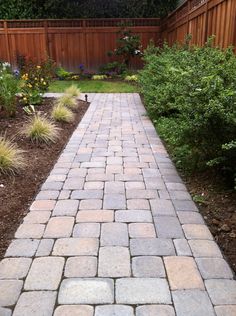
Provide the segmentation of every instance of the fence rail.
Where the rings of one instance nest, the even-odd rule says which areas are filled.
[[[200,46],[204,44],[209,36],[215,35],[215,45],[224,48],[230,45],[236,46],[236,0],[186,0],[182,5],[173,12],[166,18],[161,21],[161,35],[169,44],[173,44],[175,42],[183,42],[187,34],[191,34],[192,38],[191,43]]]
[[[177,42],[183,42],[187,34],[192,34],[192,43],[198,45],[203,45],[209,36],[216,35],[215,44],[223,48],[232,45],[236,46],[236,0],[186,0],[181,6],[174,11],[166,18],[161,20],[157,18],[138,19],[86,19],[64,20],[0,20],[0,60],[6,60],[15,65],[17,54],[24,55],[40,60],[43,56],[47,55],[67,69],[72,71],[76,71],[81,63],[89,70],[97,70],[100,65],[112,60],[107,56],[107,52],[116,48],[116,42],[121,23],[130,23],[129,27],[132,31],[140,36],[143,48],[146,47],[151,39],[158,45],[162,40],[166,40],[170,44]],[[132,62],[132,68],[140,68],[142,64],[141,58],[135,58]]]
[[[107,56],[107,52],[116,48],[116,41],[122,23],[128,23],[130,29],[140,36],[142,45],[144,49],[152,38],[157,45],[159,43],[160,35],[160,19],[156,18],[150,19],[88,19],[66,20],[8,20],[4,21],[0,20],[0,59],[9,61],[15,65],[17,54],[24,55],[40,60],[43,56],[47,55],[64,67],[69,70],[74,71],[78,70],[79,64],[84,64],[87,70],[95,70],[102,64],[112,60]],[[132,63],[132,68],[140,68],[142,62],[140,58],[135,58]]]

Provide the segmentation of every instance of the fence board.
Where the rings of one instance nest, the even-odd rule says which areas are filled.
[[[233,44],[236,48],[236,0],[186,0],[184,3],[161,22],[161,33],[162,39],[167,41],[171,45],[175,42],[183,42],[187,34],[191,34],[192,38],[191,43],[200,46],[204,44],[209,36],[215,35],[215,44],[223,49]]]
[[[87,70],[97,70],[100,65],[112,60],[107,56],[107,52],[116,48],[116,41],[120,28],[119,23],[124,22],[131,23],[130,29],[136,34],[140,35],[142,45],[145,49],[152,38],[157,45],[160,39],[160,19],[152,18],[154,19],[94,19],[88,20],[84,19],[76,20],[20,20],[0,21],[0,60],[7,60],[13,64],[16,64],[16,55],[19,54],[28,56],[38,61],[47,55],[57,62],[57,64],[62,66],[71,71],[78,71],[79,64],[84,64]],[[132,68],[140,68],[142,63],[139,57],[132,61]],[[8,57],[7,50],[8,46],[10,52]]]

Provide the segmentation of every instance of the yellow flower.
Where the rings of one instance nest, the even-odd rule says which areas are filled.
[[[39,79],[35,77],[34,80],[37,81]]]
[[[32,88],[32,85],[30,84],[27,85],[29,86],[27,87]]]
[[[25,97],[22,99],[25,101],[27,101],[27,98]]]
[[[43,85],[46,85],[46,82],[43,82]]]
[[[39,65],[38,64],[37,69],[40,69],[42,67]]]
[[[42,77],[41,79],[42,83],[44,80]]]

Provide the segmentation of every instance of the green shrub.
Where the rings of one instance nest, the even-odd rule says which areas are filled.
[[[79,98],[79,97],[81,93],[80,89],[75,85],[72,85],[65,90],[65,94],[70,95],[68,96]]]
[[[76,99],[70,95],[68,94],[63,94],[62,96],[57,99],[56,104],[58,105],[67,107],[71,109],[76,109],[78,107],[78,103]]]
[[[103,80],[108,78],[107,75],[93,75],[92,78],[92,80]]]
[[[59,136],[59,131],[60,129],[51,121],[45,117],[43,117],[38,114],[37,114],[30,118],[22,130],[22,134],[24,135],[32,141],[38,143],[43,142],[48,143],[57,141],[56,140]]]
[[[117,62],[119,61],[115,61],[103,65],[99,68],[99,72],[108,76],[113,76],[120,75],[126,72],[127,70],[127,66],[123,63]]]
[[[0,136],[0,174],[9,173],[15,174],[16,173],[25,167],[25,160],[23,156],[23,152],[22,150],[18,148],[18,146],[11,141],[6,139],[6,137]]]
[[[72,111],[64,106],[60,105],[55,105],[53,108],[51,115],[54,120],[57,121],[61,122],[65,122],[69,123],[74,121],[74,115]]]
[[[58,67],[55,72],[57,77],[61,80],[65,80],[72,79],[70,78],[74,75],[72,74],[74,73],[66,71],[63,67]]]
[[[16,77],[12,73],[10,64],[6,62],[0,62],[0,108],[3,107],[6,112],[9,116],[14,116],[16,111],[16,95],[18,91],[18,81]]]
[[[138,76],[136,75],[128,75],[123,79],[126,81],[132,81],[137,82],[138,80]]]
[[[231,143],[235,141],[236,129],[236,58],[231,48],[224,51],[212,47],[210,41],[203,47],[175,46],[171,48],[165,45],[163,49],[149,50],[145,53],[145,67],[140,73],[139,80],[144,99],[151,117],[157,121],[156,126],[173,151],[175,157],[183,167],[193,170],[209,167],[217,167],[232,174],[236,172],[236,148]]]

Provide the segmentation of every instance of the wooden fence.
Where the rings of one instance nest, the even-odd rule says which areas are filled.
[[[232,45],[236,46],[236,0],[186,0],[183,4],[163,20],[157,18],[141,19],[88,19],[66,20],[10,20],[6,21],[0,20],[0,59],[16,64],[16,54],[25,55],[40,60],[43,56],[47,55],[68,70],[77,72],[80,64],[84,64],[87,70],[97,70],[99,66],[110,61],[107,52],[116,48],[116,41],[121,22],[128,22],[132,25],[130,28],[134,33],[140,35],[142,45],[144,49],[151,39],[158,45],[163,40],[167,40],[170,45],[177,41],[182,43],[186,35],[191,33],[192,37],[192,43],[198,45],[203,45],[209,36],[216,35],[215,44],[223,48]],[[141,58],[135,58],[132,62],[132,67],[137,69],[141,67],[142,63]]]
[[[155,18],[151,19],[91,19],[69,20],[12,20],[4,21],[0,20],[0,60],[6,60],[15,65],[17,54],[24,55],[40,60],[43,56],[47,55],[57,62],[57,64],[62,66],[71,71],[78,71],[79,65],[84,64],[87,70],[95,70],[102,64],[109,62],[111,59],[107,56],[107,52],[116,48],[116,41],[121,22],[130,23],[131,27],[129,27],[134,33],[140,35],[142,45],[144,49],[152,38],[157,45],[160,38],[160,19]],[[133,69],[141,66],[141,58],[134,58],[132,64]]]
[[[192,34],[192,39],[191,43],[200,46],[204,44],[209,36],[215,35],[215,45],[224,48],[230,45],[236,46],[236,0],[187,0],[182,5],[169,15],[166,19],[162,20],[161,27],[161,35],[169,44],[173,44],[175,42],[183,42],[187,34]]]

